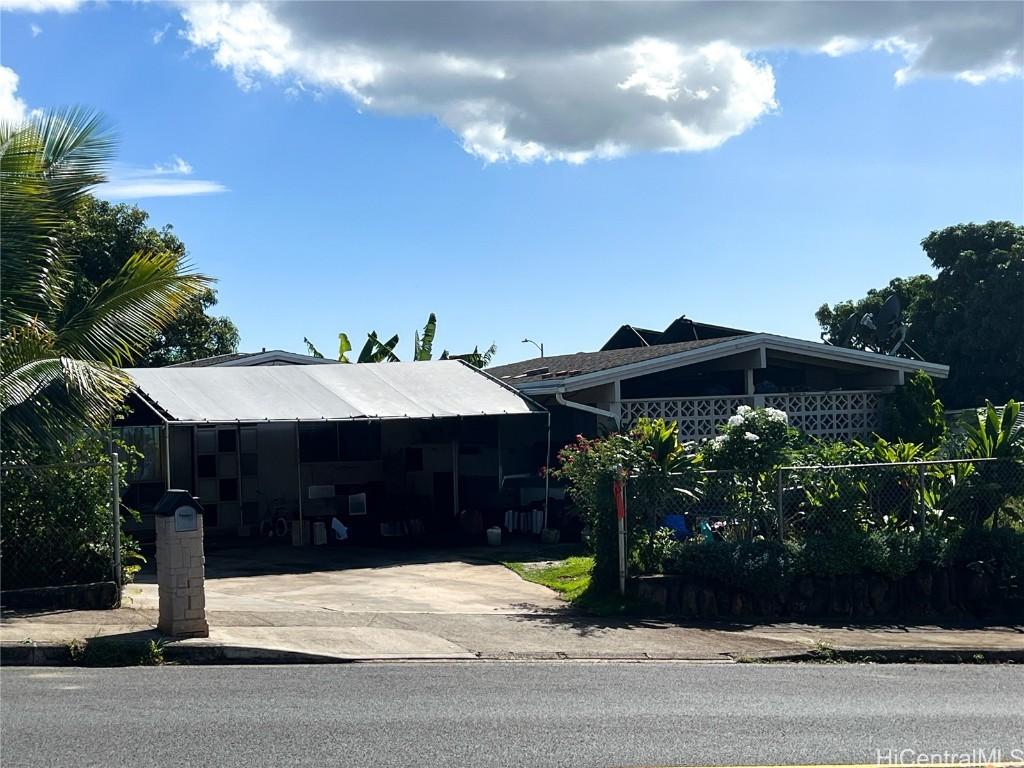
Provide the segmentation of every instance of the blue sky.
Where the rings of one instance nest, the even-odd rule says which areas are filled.
[[[154,225],[173,224],[200,270],[218,278],[219,309],[240,326],[243,350],[278,347],[301,352],[304,334],[331,352],[339,329],[356,338],[369,329],[401,333],[404,354],[430,310],[439,316],[438,344],[459,352],[496,341],[501,362],[532,356],[523,336],[543,341],[549,354],[596,348],[623,321],[658,329],[678,316],[814,339],[818,335],[813,313],[822,302],[854,297],[893,278],[928,271],[919,242],[929,231],[959,222],[1024,218],[1024,88],[1011,51],[1009,68],[972,85],[948,71],[928,71],[901,47],[862,45],[842,56],[828,56],[801,42],[741,46],[746,59],[774,78],[773,102],[712,148],[688,152],[628,131],[608,135],[619,147],[609,159],[596,152],[582,163],[564,161],[582,142],[604,140],[599,131],[567,139],[541,123],[552,118],[539,107],[528,138],[545,155],[530,162],[487,154],[507,151],[507,144],[473,144],[467,126],[430,93],[439,85],[428,76],[376,91],[371,103],[287,53],[283,72],[230,61],[223,37],[212,43],[173,5],[115,3],[65,12],[4,11],[1,63],[18,76],[15,98],[27,109],[79,102],[103,110],[121,137],[116,180],[123,184],[153,178],[182,195],[131,198],[151,213]],[[898,87],[894,73],[909,64],[923,70]],[[578,121],[601,122],[583,106]]]

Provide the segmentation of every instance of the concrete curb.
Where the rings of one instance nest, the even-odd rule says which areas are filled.
[[[738,663],[875,663],[884,664],[907,663],[942,664],[986,664],[991,663],[1014,664],[1024,663],[1024,649],[946,648],[910,648],[882,648],[810,650],[793,653],[785,651],[768,652],[759,654],[733,655],[732,659]]]
[[[758,663],[918,663],[943,664],[1024,663],[1024,650],[967,648],[837,649],[827,651],[811,650],[799,652],[776,651],[745,655],[724,653],[713,656],[694,656],[643,653],[629,654],[572,654],[560,652],[511,652],[498,654],[334,655],[214,643],[181,645],[168,642],[162,649],[167,663],[194,665],[241,665],[336,664],[402,662],[617,662],[641,663],[660,662],[681,662],[711,664]],[[26,667],[86,666],[71,659],[67,646],[59,643],[0,642],[0,667]]]

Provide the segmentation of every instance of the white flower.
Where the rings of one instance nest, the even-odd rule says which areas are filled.
[[[750,432],[745,432],[743,436],[745,440],[752,441],[750,442],[755,442],[760,439],[758,435],[754,433]]]
[[[750,406],[746,405],[740,405],[736,410],[736,414],[743,417],[751,413],[753,410]]]
[[[721,446],[728,441],[728,435],[724,434],[716,436],[711,442],[716,446]]]
[[[728,426],[733,427],[738,426],[742,424],[744,420],[742,415],[736,415],[733,416],[728,419]]]
[[[788,424],[788,414],[784,411],[770,407],[765,409],[765,413],[768,418],[773,421],[779,422],[784,424]]]

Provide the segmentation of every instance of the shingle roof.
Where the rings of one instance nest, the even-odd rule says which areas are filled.
[[[203,367],[216,366],[228,361],[240,359],[252,356],[257,353],[228,353],[220,355],[172,364],[167,367]]]
[[[615,368],[633,363],[718,344],[737,337],[718,338],[622,349],[549,356],[488,368],[487,373],[515,386],[528,382],[561,378]]]

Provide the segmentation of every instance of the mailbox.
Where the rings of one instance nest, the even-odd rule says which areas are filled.
[[[165,517],[174,517],[174,530],[179,533],[198,530],[198,516],[203,514],[203,508],[197,497],[192,496],[188,491],[179,489],[171,489],[165,492],[154,508],[154,515]]]
[[[154,518],[156,537],[156,557],[158,592],[160,606],[158,628],[167,635],[178,637],[208,636],[209,630],[205,615],[205,559],[203,547],[203,507],[187,490],[171,489],[164,494],[154,507]]]

